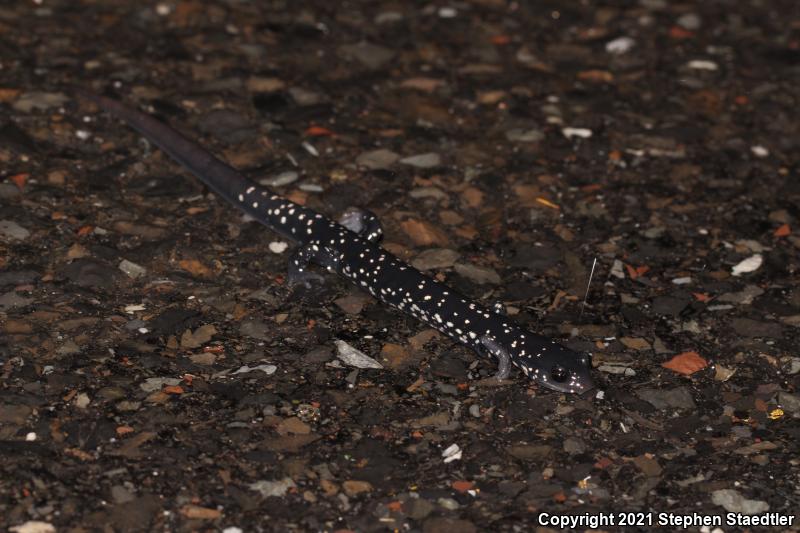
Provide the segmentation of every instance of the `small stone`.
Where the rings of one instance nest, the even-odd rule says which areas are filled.
[[[30,236],[30,232],[14,221],[8,220],[0,220],[0,236],[3,236],[9,239],[20,240],[26,239]]]
[[[731,320],[731,326],[738,335],[745,337],[780,338],[782,334],[783,328],[779,323],[773,322],[767,322],[744,318],[735,318]]]
[[[637,395],[643,400],[649,403],[659,410],[665,410],[669,408],[682,409],[691,409],[695,407],[695,403],[688,388],[686,387],[678,387],[670,389],[660,389],[646,388],[637,390]]]
[[[565,137],[569,139],[573,137],[586,138],[590,138],[593,134],[592,130],[585,128],[566,127],[562,129],[562,133]]]
[[[20,525],[10,527],[8,532],[15,533],[55,533],[56,529],[52,524],[41,521],[27,521]]]
[[[535,129],[530,129],[514,128],[505,132],[506,139],[512,142],[538,142],[544,140],[545,135],[542,131]]]
[[[277,481],[259,481],[249,484],[249,488],[260,493],[264,498],[275,497],[284,497],[290,488],[296,488],[296,484],[291,479],[287,477]]]
[[[159,391],[165,386],[174,386],[180,384],[181,379],[177,378],[159,377],[151,377],[153,378],[148,378],[142,383],[139,386],[142,391],[149,393]]]
[[[715,62],[708,60],[692,60],[687,63],[688,68],[697,70],[716,71],[720,68],[718,66]]]
[[[760,268],[763,262],[763,258],[761,254],[754,254],[740,262],[732,268],[732,276],[740,276],[743,274],[752,272]]]
[[[142,276],[148,272],[146,268],[134,263],[127,260],[122,260],[118,267],[121,271],[131,278],[137,278]]]
[[[418,168],[432,168],[441,165],[441,158],[439,154],[431,152],[403,158],[399,160],[400,163]]]
[[[271,252],[276,254],[280,254],[284,252],[288,247],[288,243],[281,241],[271,241],[268,246]]]
[[[680,16],[677,20],[677,25],[688,31],[695,31],[699,30],[702,24],[702,19],[698,14],[694,13],[687,13]]]
[[[770,508],[768,502],[747,499],[741,495],[737,490],[730,489],[717,490],[712,492],[712,502],[716,505],[724,507],[728,512],[735,513],[741,513],[747,515],[752,515],[766,512]]]
[[[19,296],[15,291],[11,291],[4,294],[0,295],[0,311],[6,311],[15,308],[24,307],[33,303],[35,299]]]
[[[204,344],[209,342],[211,339],[217,332],[216,328],[212,325],[208,324],[198,328],[193,332],[190,330],[185,330],[181,336],[180,343],[182,349],[193,349],[198,348]]]
[[[453,250],[444,248],[434,248],[421,252],[410,264],[419,270],[428,270],[443,269],[452,267],[460,255],[459,253]]]
[[[74,404],[78,409],[85,409],[90,405],[91,401],[90,397],[85,393],[80,393],[75,397]]]
[[[606,43],[605,48],[608,53],[616,55],[621,55],[626,53],[632,49],[636,45],[635,40],[631,38],[626,36],[622,36]]]
[[[499,284],[501,281],[499,274],[493,269],[489,267],[485,267],[469,264],[460,263],[455,265],[454,269],[459,275],[479,284]]]
[[[764,290],[755,285],[748,285],[738,292],[725,293],[718,297],[716,301],[734,303],[744,305],[750,305],[755,298],[763,294]]]
[[[346,364],[358,368],[365,368],[382,369],[383,367],[379,362],[353,347],[344,341],[340,340],[337,340],[333,342],[337,348],[337,355],[340,360]]]
[[[360,166],[366,167],[371,170],[386,169],[392,166],[400,158],[399,154],[387,149],[381,148],[360,154],[356,159],[356,164]]]
[[[770,151],[766,148],[762,146],[758,145],[755,145],[751,147],[751,151],[756,157],[763,158],[768,156]]]
[[[277,370],[277,366],[270,364],[263,364],[252,367],[244,365],[232,373],[231,375],[243,374],[258,371],[265,373],[266,375],[270,375],[274,374]]]
[[[266,324],[265,322],[256,320],[250,320],[242,323],[239,329],[240,334],[260,340],[268,340],[272,338],[270,334],[274,328]]]
[[[362,493],[370,492],[373,490],[373,486],[369,482],[365,481],[355,480],[347,480],[342,483],[342,488],[347,496],[352,497]]]
[[[367,303],[371,300],[369,297],[363,294],[352,294],[337,299],[333,302],[339,307],[348,314],[355,315],[359,314]]]
[[[29,113],[34,110],[46,110],[63,105],[70,100],[68,96],[62,93],[34,92],[25,93],[12,104],[13,108],[24,113]]]
[[[785,410],[796,415],[800,415],[800,395],[796,394],[792,394],[787,392],[782,391],[777,394],[777,401],[780,406]]]
[[[285,171],[273,176],[258,180],[258,183],[270,187],[278,187],[288,185],[295,182],[299,177],[299,173],[295,171]]]
[[[394,58],[395,54],[393,50],[363,41],[355,44],[341,46],[339,50],[341,54],[347,57],[351,57],[369,69],[378,69]]]

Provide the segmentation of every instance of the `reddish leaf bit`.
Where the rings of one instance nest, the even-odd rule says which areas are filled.
[[[29,177],[29,173],[22,173],[11,176],[9,180],[15,184],[20,191],[23,190],[26,182]]]
[[[650,267],[645,265],[645,266],[634,267],[631,265],[625,264],[625,266],[631,279],[636,279],[649,271]]]
[[[785,237],[791,234],[791,227],[787,224],[783,224],[774,231],[773,235],[776,237]]]
[[[321,126],[312,125],[306,130],[305,135],[313,137],[326,136],[334,136],[335,134],[334,132],[328,129]]]
[[[464,493],[474,488],[474,483],[469,481],[463,480],[459,480],[452,483],[452,488],[460,493]]]
[[[688,351],[677,355],[668,361],[662,364],[663,367],[678,373],[688,376],[708,366],[708,362],[695,351]]]
[[[693,292],[692,294],[695,299],[700,302],[707,302],[711,300],[712,298],[713,297],[706,293]]]

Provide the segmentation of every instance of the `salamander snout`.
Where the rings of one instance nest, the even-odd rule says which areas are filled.
[[[587,353],[578,353],[556,344],[554,349],[549,350],[538,362],[539,371],[531,375],[535,381],[551,389],[559,391],[580,394],[595,387],[591,375],[591,355]]]

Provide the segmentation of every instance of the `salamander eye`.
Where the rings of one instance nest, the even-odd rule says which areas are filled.
[[[566,381],[569,376],[569,371],[565,368],[559,365],[554,365],[551,370],[551,377],[555,382],[562,383]]]

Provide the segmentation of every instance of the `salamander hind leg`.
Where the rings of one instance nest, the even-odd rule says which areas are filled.
[[[309,270],[309,266],[313,263],[322,266],[330,271],[338,271],[338,258],[328,248],[321,245],[317,242],[312,241],[296,249],[289,260],[288,271],[288,282],[291,287],[301,284],[310,289],[312,283],[322,284],[324,280],[323,276]]]
[[[511,366],[511,359],[508,351],[493,339],[487,336],[482,336],[480,339],[482,345],[485,351],[495,357],[498,362],[498,370],[495,376],[498,380],[504,380],[509,378]]]
[[[383,231],[382,226],[377,216],[370,211],[362,208],[354,207],[348,207],[338,220],[338,223],[370,242],[379,242],[383,235]]]

